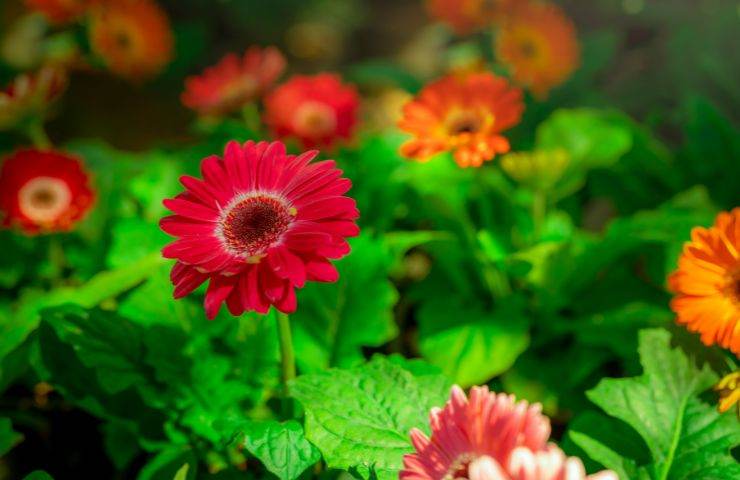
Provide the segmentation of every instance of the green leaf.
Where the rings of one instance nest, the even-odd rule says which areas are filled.
[[[176,475],[180,475],[186,465],[187,466],[185,478],[191,480],[196,479],[197,464],[197,460],[194,453],[190,450],[177,447],[172,447],[160,452],[147,463],[138,474],[137,480],[172,480]],[[189,468],[192,464],[193,468]]]
[[[23,437],[23,436],[13,431],[11,421],[6,418],[0,418],[0,458],[13,448]]]
[[[402,464],[403,455],[413,450],[409,438],[409,431],[415,427],[428,431],[428,414],[431,407],[443,405],[449,394],[449,383],[424,371],[421,377],[382,357],[375,357],[372,361],[362,366],[347,370],[334,369],[325,372],[301,376],[291,383],[291,394],[303,404],[306,412],[305,430],[307,439],[318,447],[329,468],[353,469],[364,478],[369,478],[373,470],[380,480],[396,479]],[[416,373],[422,373],[417,366]]]
[[[591,168],[596,167],[608,167],[617,161],[619,157],[629,150],[632,140],[629,130],[625,129],[616,119],[614,113],[590,109],[576,109],[572,110],[558,110],[546,121],[541,124],[537,131],[537,147],[546,150],[564,148],[570,153],[572,161]]]
[[[188,473],[190,466],[187,462],[177,471],[173,479],[174,480],[187,480],[188,476]]]
[[[603,379],[594,390],[587,392],[589,398],[608,413],[630,425],[645,440],[651,459],[647,465],[639,467],[638,477],[658,480],[725,479],[740,477],[740,466],[729,452],[740,443],[740,430],[731,415],[721,415],[711,406],[704,403],[698,396],[718,379],[706,364],[701,367],[680,348],[671,349],[669,332],[662,330],[644,330],[640,333],[639,352],[644,372],[641,376],[628,379]],[[577,434],[572,440],[609,468],[627,468],[630,459],[620,461],[596,431],[589,442]],[[620,450],[619,455],[629,456]]]
[[[474,306],[466,306],[450,300],[436,300],[425,302],[418,313],[419,327],[419,347],[424,358],[432,364],[438,366],[450,379],[464,387],[484,383],[493,377],[509,369],[516,359],[529,345],[528,324],[521,307],[521,302],[508,299],[502,305],[491,313]]]
[[[292,420],[284,423],[273,421],[258,421],[240,420],[232,423],[229,428],[238,438],[238,444],[243,447],[260,460],[267,469],[283,480],[293,480],[299,477],[305,470],[319,461],[321,457],[319,452],[306,438],[302,426],[297,422]]]
[[[107,264],[112,268],[120,268],[160,251],[170,238],[161,230],[157,224],[147,222],[137,217],[120,219],[112,228],[112,243],[107,258]]]
[[[38,470],[40,471],[35,471],[24,477],[24,480],[54,480],[52,476],[45,472]]]
[[[397,292],[387,277],[391,261],[390,255],[381,243],[364,235],[352,240],[352,253],[337,264],[340,277],[338,281],[330,284],[310,283],[299,293],[299,310],[292,316],[298,365],[304,371],[315,371],[334,366],[348,367],[363,362],[362,347],[372,346],[377,347],[393,339],[398,334],[393,315],[393,307],[397,299]]]

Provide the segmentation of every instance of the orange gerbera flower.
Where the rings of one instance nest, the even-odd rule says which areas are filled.
[[[678,270],[669,277],[669,287],[676,295],[671,304],[671,308],[677,315],[677,321],[687,326],[690,331],[699,332],[703,343],[709,345],[718,344],[724,348],[728,348],[740,358],[740,206],[729,212],[723,212],[719,214],[713,226],[709,228],[697,227],[691,231],[691,241],[686,244],[678,263]]]
[[[428,0],[426,4],[429,14],[434,18],[450,26],[458,35],[465,35],[488,26],[497,18],[505,3],[509,3],[510,0]]]
[[[400,129],[415,136],[401,146],[401,155],[424,162],[439,152],[452,151],[456,161],[461,167],[480,166],[486,161],[492,160],[496,154],[508,152],[510,148],[509,141],[500,133],[519,123],[524,108],[521,90],[511,87],[507,81],[490,73],[481,73],[464,76],[449,75],[426,86],[415,99],[404,105],[403,116],[398,125]]]
[[[550,90],[566,81],[579,64],[580,50],[574,25],[562,10],[554,4],[527,1],[513,6],[502,23],[496,42],[496,53],[499,60],[509,66],[516,81],[530,89],[534,95],[541,98],[546,96]]]
[[[28,8],[45,16],[51,22],[57,24],[61,24],[75,21],[85,14],[90,7],[96,0],[26,0],[25,3]]]
[[[108,68],[113,72],[121,76],[135,80],[139,80],[153,76],[160,72],[172,57],[174,40],[167,15],[158,5],[150,0],[105,0],[93,10],[89,35],[93,51],[100,56]]]

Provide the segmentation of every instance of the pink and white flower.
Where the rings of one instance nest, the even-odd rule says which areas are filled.
[[[537,404],[530,405],[525,401],[516,402],[514,395],[490,393],[486,386],[471,388],[469,399],[460,388],[455,386],[445,407],[433,409],[430,414],[431,438],[416,428],[411,433],[411,439],[416,451],[404,457],[404,468],[398,477],[402,480],[449,480],[460,479],[483,480],[619,480],[613,472],[605,471],[588,477],[580,459],[566,456],[555,444],[547,443],[550,433],[550,422],[541,412],[541,406]]]

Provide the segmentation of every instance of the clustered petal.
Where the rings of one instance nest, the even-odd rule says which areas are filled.
[[[403,480],[452,480],[456,479],[493,480],[618,480],[614,472],[606,471],[588,477],[580,459],[566,456],[556,445],[549,443],[550,423],[538,404],[530,405],[525,401],[516,402],[514,396],[490,392],[486,386],[471,388],[469,399],[460,387],[454,386],[448,403],[441,409],[433,409],[430,415],[431,438],[417,429],[412,430],[411,437],[415,453],[404,456],[404,468],[398,477]]]
[[[708,346],[716,344],[728,349],[740,357],[740,206],[729,212],[723,212],[718,215],[713,226],[709,228],[697,227],[692,230],[690,242],[686,243],[678,262],[678,268],[668,279],[670,290],[676,294],[671,303],[672,310],[676,313],[678,323],[685,325],[690,331],[700,333],[702,342]]]
[[[185,296],[207,280],[205,307],[208,318],[214,318],[224,302],[233,316],[247,311],[267,312],[271,305],[286,314],[296,309],[295,288],[300,288],[308,281],[334,282],[339,276],[330,259],[339,259],[350,251],[346,238],[359,234],[355,221],[359,215],[354,200],[344,195],[352,186],[332,160],[311,163],[318,152],[312,151],[296,156],[286,154],[284,143],[249,142],[243,145],[233,142],[227,145],[224,157],[212,156],[203,160],[201,167],[203,178],[181,177],[185,192],[163,203],[175,214],[161,219],[161,229],[178,239],[163,249],[164,257],[178,259],[171,273],[176,299]]]
[[[29,149],[17,151],[5,160],[0,171],[0,211],[2,215],[2,225],[6,227],[16,226],[28,234],[46,233],[71,230],[75,223],[84,217],[94,203],[95,195],[89,185],[89,177],[80,160],[75,157],[60,152]]]
[[[510,143],[501,133],[519,123],[524,109],[521,90],[511,87],[506,80],[491,73],[479,73],[461,76],[449,75],[426,86],[415,99],[404,105],[403,117],[399,122],[400,129],[415,136],[401,146],[401,154],[408,158],[424,161],[436,154],[445,151],[452,151],[456,161],[461,167],[480,166],[486,161],[492,160],[496,154],[509,152]]]
[[[89,36],[92,49],[113,73],[132,80],[142,80],[158,74],[172,58],[174,46],[174,39],[167,14],[153,0],[102,0],[91,10],[90,31]]]
[[[185,91],[182,96],[182,103],[204,115],[222,115],[237,110],[249,102],[261,97],[273,84],[284,71],[286,64],[285,59],[278,49],[274,47],[261,48],[256,46],[249,48],[241,58],[235,54],[228,54],[217,64],[205,70],[201,75],[188,78],[185,82]]]
[[[429,14],[434,18],[450,26],[458,35],[466,35],[490,25],[492,21],[497,19],[505,5],[513,0],[427,0],[426,4]]]
[[[265,98],[265,122],[270,128],[275,136],[281,139],[295,138],[306,148],[324,147],[328,148],[334,145],[337,141],[350,139],[356,125],[359,105],[359,97],[354,87],[343,83],[338,75],[326,73],[313,76],[296,75],[278,87]]]

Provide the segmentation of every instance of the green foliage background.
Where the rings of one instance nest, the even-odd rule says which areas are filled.
[[[732,48],[738,21],[737,6],[731,1],[629,2],[625,1],[561,2],[579,27],[584,59],[574,77],[542,103],[528,97],[525,118],[510,134],[514,151],[564,149],[572,160],[563,177],[546,192],[546,215],[538,220],[531,211],[537,193],[509,178],[495,161],[481,169],[461,170],[444,154],[423,165],[399,158],[398,147],[405,138],[389,122],[376,126],[369,116],[354,142],[321,156],[335,158],[355,186],[349,194],[358,201],[362,234],[352,241],[352,254],[337,263],[341,278],[334,284],[310,284],[299,292],[299,309],[292,319],[299,377],[289,385],[296,415],[280,416],[279,351],[274,314],[231,317],[223,311],[212,323],[204,317],[201,291],[175,302],[168,276],[171,264],[158,253],[167,240],[156,224],[165,213],[161,200],[179,193],[179,175],[197,175],[201,158],[221,152],[226,141],[265,138],[260,126],[237,117],[213,126],[197,122],[177,102],[184,76],[252,43],[277,44],[289,53],[291,73],[336,70],[359,87],[368,110],[389,87],[413,93],[467,50],[491,60],[490,32],[459,40],[426,18],[418,1],[162,1],[172,18],[178,44],[176,60],[160,78],[148,85],[132,85],[93,73],[78,73],[48,130],[58,147],[80,156],[92,172],[99,199],[93,212],[73,234],[27,238],[13,231],[0,231],[0,478],[50,479],[43,469],[60,478],[214,479],[259,478],[397,478],[403,454],[413,450],[407,433],[413,426],[428,431],[428,409],[444,404],[451,386],[484,384],[542,405],[554,424],[555,438],[568,453],[582,457],[590,472],[609,467],[625,479],[739,479],[740,426],[732,413],[716,414],[716,395],[708,391],[719,377],[738,367],[734,355],[701,346],[696,338],[674,326],[665,282],[692,227],[710,225],[718,212],[740,205],[740,136],[738,130],[740,60]],[[291,51],[287,26],[314,22],[335,33],[336,47],[318,58],[301,58]],[[0,151],[6,154],[26,142],[16,134],[0,133]],[[18,3],[1,4],[2,26],[10,25],[22,9]],[[17,70],[2,63],[0,78],[10,80]],[[428,60],[424,68],[407,58]]]

